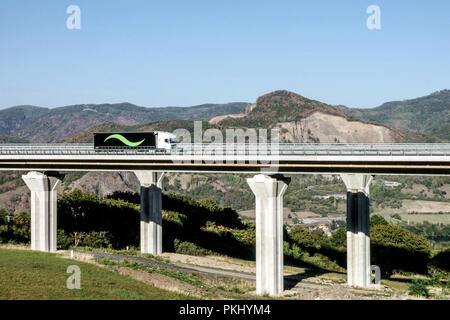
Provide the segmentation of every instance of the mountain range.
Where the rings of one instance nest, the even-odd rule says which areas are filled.
[[[76,134],[101,123],[110,121],[122,125],[134,125],[147,122],[166,120],[187,120],[208,119],[223,114],[240,112],[248,103],[237,102],[224,104],[206,104],[189,107],[173,107],[151,108],[137,106],[129,103],[107,104],[88,104],[51,108],[47,108],[32,106],[17,106],[0,110],[0,135],[14,136],[37,143],[54,142]]]
[[[412,130],[429,135],[432,135],[450,142],[450,90],[441,90],[426,96],[408,100],[387,102],[378,107],[371,109],[357,109],[343,108],[342,110],[358,118],[387,125],[396,128]]]
[[[224,104],[211,104],[189,107],[146,108],[133,105],[129,103],[67,106],[53,109],[30,106],[19,106],[0,110],[0,143],[49,142],[80,143],[91,142],[94,131],[146,131],[161,130],[170,132],[178,128],[193,130],[193,120],[203,120],[203,129],[214,128],[224,131],[228,128],[280,128],[282,142],[323,143],[387,143],[410,142],[441,142],[450,141],[449,123],[450,105],[450,90],[443,90],[421,98],[386,103],[379,107],[371,109],[356,109],[343,106],[335,106],[309,99],[298,94],[283,89],[260,96],[254,103],[241,102]],[[124,172],[90,173],[72,172],[66,174],[63,184],[66,191],[77,188],[103,196],[117,190],[124,191],[136,191],[139,183],[132,173]],[[29,195],[26,187],[23,183],[20,172],[0,172],[0,206],[12,211],[29,210]],[[175,177],[170,176],[171,181],[176,181]]]
[[[309,99],[295,93],[284,90],[278,90],[259,97],[255,103],[237,102],[222,104],[206,104],[189,107],[164,107],[152,108],[137,106],[130,103],[106,104],[86,104],[52,108],[29,106],[16,106],[0,110],[0,143],[26,141],[38,143],[62,141],[80,133],[107,122],[106,128],[137,130],[152,128],[173,128],[190,126],[185,122],[177,122],[181,120],[206,120],[213,127],[249,127],[258,128],[279,127],[284,131],[292,131],[285,135],[287,140],[309,142],[333,142],[337,140],[344,142],[341,135],[350,135],[349,130],[340,133],[329,141],[324,136],[331,137],[333,132],[318,134],[325,129],[323,123],[327,121],[338,126],[348,127],[352,123],[369,126],[378,124],[377,131],[392,136],[385,142],[429,142],[450,141],[450,90],[441,90],[424,97],[408,100],[387,102],[378,107],[370,109],[349,108],[344,106],[335,106]],[[302,131],[314,131],[323,138],[312,136],[308,138]],[[363,143],[364,133],[355,135],[355,128],[352,134]]]

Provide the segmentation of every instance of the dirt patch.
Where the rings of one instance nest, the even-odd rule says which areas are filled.
[[[160,256],[165,258],[169,258],[172,263],[180,263],[190,265],[200,266],[233,271],[248,273],[255,273],[255,266],[254,262],[248,262],[241,260],[236,260],[228,257],[220,256],[193,256],[181,254],[165,252]]]
[[[320,285],[300,282],[298,285],[291,289],[284,292],[282,296],[293,295],[298,299],[305,300],[391,300],[391,299],[395,300],[418,299],[405,294],[396,294],[391,289],[384,286],[375,287],[372,289],[361,289],[348,287],[346,284],[331,284],[321,283]]]
[[[135,279],[155,286],[164,289],[177,292],[183,293],[187,293],[195,295],[198,289],[194,286],[184,282],[161,274],[155,273],[150,273],[143,271],[135,270],[130,268],[124,267],[119,267],[118,272],[123,275],[127,275]]]
[[[292,219],[296,217],[300,219],[307,218],[312,218],[321,217],[321,215],[314,213],[310,211],[292,211],[288,208],[286,207],[284,208],[283,209],[283,217],[285,220]],[[249,220],[255,220],[255,209],[251,209],[249,210],[240,211],[239,213],[244,219]],[[291,218],[288,218],[290,214]]]
[[[409,209],[414,209],[415,211],[419,210],[419,212],[450,212],[450,204],[449,202],[429,201],[416,201],[410,200],[406,200],[405,206]]]
[[[403,221],[409,224],[410,223],[424,223],[422,222],[427,221],[430,223],[435,224],[439,223],[446,224],[450,224],[450,215],[449,213],[443,214],[408,214],[402,213],[400,215]],[[385,218],[389,221],[393,222],[392,218],[388,217],[390,216],[385,216]]]
[[[295,121],[279,123],[276,125],[283,131],[280,137],[282,141],[301,142],[308,142],[308,135],[312,137],[317,138],[323,143],[333,143],[337,141],[344,143],[387,143],[396,142],[392,131],[386,127],[379,125],[371,124],[358,121],[348,121],[345,117],[328,114],[321,112],[315,112],[300,121]],[[232,114],[214,117],[208,123],[215,124],[220,122],[227,118],[241,118],[246,117],[252,108],[247,108],[241,114]]]
[[[298,142],[308,142],[308,136],[314,137],[319,139],[321,143],[334,143],[338,141],[341,143],[387,143],[396,142],[391,130],[383,126],[365,123],[357,121],[349,121],[344,117],[322,113],[323,112],[316,112],[300,121],[295,121],[279,123],[277,125],[281,130],[280,138],[285,141]]]
[[[241,118],[246,116],[247,115],[242,113],[240,114],[231,114],[219,116],[217,116],[209,120],[209,123],[212,124],[216,124],[227,118]]]
[[[321,217],[321,215],[319,214],[314,213],[310,211],[296,211],[292,213],[295,216],[299,218],[314,218]]]
[[[2,243],[1,245],[0,243],[0,248],[8,249],[23,250],[31,250],[31,247],[29,246],[20,245],[12,244]]]
[[[448,202],[433,201],[419,200],[403,200],[403,206],[397,209],[391,208],[386,208],[382,210],[387,211],[386,209],[393,213],[400,213],[417,212],[421,213],[444,212],[450,212],[450,203]]]

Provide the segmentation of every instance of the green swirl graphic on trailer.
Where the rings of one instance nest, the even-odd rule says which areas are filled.
[[[116,139],[120,141],[127,146],[131,147],[135,147],[141,145],[145,140],[145,138],[140,141],[136,142],[132,142],[127,139],[123,136],[119,134],[113,134],[109,136],[103,141],[105,142],[110,139]]]

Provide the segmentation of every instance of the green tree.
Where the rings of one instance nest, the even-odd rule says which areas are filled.
[[[370,226],[371,228],[377,225],[389,225],[388,221],[380,215],[374,215],[370,217]]]
[[[290,230],[289,235],[290,238],[301,247],[306,247],[313,246],[314,243],[312,239],[311,235],[307,229],[301,226],[295,226]]]
[[[338,249],[347,247],[346,246],[347,237],[346,234],[346,229],[344,228],[338,228],[332,235],[330,241],[333,247]]]
[[[431,245],[425,237],[412,233],[400,227],[389,224],[379,224],[371,228],[371,254],[373,263],[379,266],[384,274],[390,275],[395,270],[410,271],[412,272],[427,273],[427,265],[429,261],[431,250]]]

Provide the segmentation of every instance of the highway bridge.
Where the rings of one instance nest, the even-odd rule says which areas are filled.
[[[234,172],[251,173],[274,170],[279,173],[357,173],[380,174],[418,174],[447,175],[449,170],[450,144],[275,144],[191,144],[181,145],[169,152],[156,151],[152,149],[125,149],[95,150],[92,144],[46,144],[0,145],[0,170],[14,170],[111,171],[123,170],[124,171],[145,170],[167,172]]]
[[[347,285],[366,287],[372,284],[370,260],[369,213],[369,186],[373,176],[378,174],[407,175],[450,175],[450,144],[215,144],[180,144],[168,153],[150,149],[123,149],[95,150],[93,144],[0,144],[0,170],[30,171],[22,177],[31,191],[31,246],[33,250],[56,251],[57,190],[61,182],[59,171],[133,171],[141,183],[141,253],[162,254],[162,206],[161,199],[162,179],[165,172],[200,172],[221,173],[225,172],[255,174],[246,180],[255,196],[256,220],[256,291],[260,294],[278,294],[283,291],[283,196],[290,182],[283,174],[318,173],[339,174],[347,188]]]

